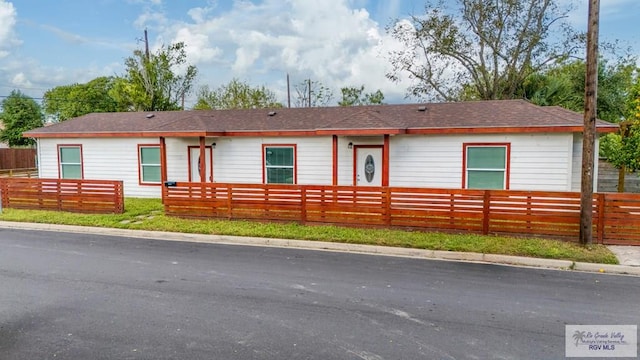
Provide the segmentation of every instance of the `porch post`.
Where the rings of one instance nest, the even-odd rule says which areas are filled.
[[[389,186],[389,152],[390,138],[389,134],[385,134],[384,136],[383,155],[382,154],[383,162],[383,163],[382,186],[385,187]]]
[[[199,139],[199,149],[200,151],[198,167],[199,167],[200,178],[200,182],[202,183],[206,182],[206,165],[205,144],[205,138],[206,137],[202,136]]]
[[[332,156],[332,185],[337,187],[338,183],[338,137],[337,135],[333,135],[332,139],[333,143]]]
[[[161,183],[164,184],[168,177],[167,172],[166,150],[166,142],[165,137],[160,137],[160,150],[161,172]]]
[[[161,193],[162,203],[165,204],[165,195],[167,190],[164,185],[168,178],[167,171],[166,148],[166,141],[165,137],[160,137],[160,148],[161,180]]]

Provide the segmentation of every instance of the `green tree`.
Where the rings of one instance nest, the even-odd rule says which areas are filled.
[[[118,104],[109,94],[114,85],[116,79],[113,77],[99,77],[84,84],[75,84],[59,86],[46,91],[44,95],[43,106],[45,114],[54,115],[60,121],[90,113],[97,112],[109,112],[126,111],[127,108]]]
[[[384,97],[383,93],[379,89],[375,92],[371,93],[364,93],[364,84],[360,88],[354,87],[345,87],[341,88],[342,100],[337,103],[341,106],[349,106],[372,105],[379,105],[383,104]]]
[[[522,91],[517,91],[517,95],[528,99],[534,103],[542,106],[555,105],[579,112],[584,112],[585,84],[586,66],[584,60],[576,60],[552,67],[541,73],[530,76],[523,85]],[[597,110],[598,118],[611,122],[617,123],[625,119],[628,114],[628,96],[634,79],[635,59],[630,58],[620,60],[613,64],[605,59],[600,60],[598,66],[598,89]]]
[[[135,50],[132,56],[125,60],[126,72],[123,77],[117,78],[109,94],[117,103],[125,105],[130,111],[153,111],[176,110],[180,109],[183,97],[190,92],[198,70],[195,66],[186,64],[186,55],[184,43],[180,42],[167,46],[163,46],[154,54],[147,56],[143,50]],[[178,73],[180,68],[185,68],[184,72]]]
[[[234,78],[229,83],[211,91],[208,86],[202,86],[198,92],[198,97],[194,109],[239,109],[262,108],[279,108],[283,105],[278,101],[275,93],[263,86],[253,88],[248,84],[239,80]]]
[[[640,170],[640,78],[639,71],[636,71],[635,82],[630,88],[626,104],[626,119],[620,123],[620,131],[615,134],[609,134],[601,140],[601,152],[613,166],[619,169],[618,192],[624,192],[624,181],[626,172],[631,172]]]
[[[316,107],[327,106],[329,102],[333,99],[333,92],[318,81],[313,81],[310,79],[302,82],[294,86],[295,91],[296,93],[294,99],[294,107]]]
[[[8,143],[10,147],[21,146],[30,146],[34,145],[34,140],[29,138],[22,137],[22,133],[29,130],[43,126],[43,115],[40,105],[31,98],[23,94],[19,91],[13,90],[9,96],[1,102],[2,112],[0,112],[0,119],[5,127],[0,133],[0,141]]]
[[[457,101],[466,90],[464,85],[471,87],[475,96],[481,100],[513,98],[528,77],[556,61],[568,58],[582,48],[584,36],[576,33],[565,20],[568,9],[560,9],[554,0],[459,0],[454,1],[428,0],[425,9],[425,15],[412,15],[409,20],[398,20],[388,28],[388,32],[405,47],[390,53],[392,69],[387,75],[389,79],[397,81],[406,73],[413,82],[407,91],[412,96],[449,101]]]

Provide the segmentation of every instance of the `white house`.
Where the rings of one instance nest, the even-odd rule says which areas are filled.
[[[161,185],[166,181],[242,183],[277,183],[334,185],[509,189],[555,191],[580,191],[583,119],[582,114],[555,107],[541,107],[522,100],[450,103],[388,105],[348,107],[155,112],[94,113],[30,131],[23,135],[37,139],[40,177],[123,180],[125,195],[131,197],[161,197]],[[617,132],[617,125],[598,121],[598,133]]]

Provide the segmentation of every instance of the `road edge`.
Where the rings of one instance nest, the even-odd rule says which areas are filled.
[[[343,243],[328,242],[305,240],[297,240],[219,235],[194,234],[157,231],[109,228],[82,226],[0,221],[0,228],[9,229],[47,231],[115,236],[172,241],[216,244],[254,246],[261,246],[355,253],[437,260],[472,262],[560,270],[567,270],[608,274],[640,276],[640,267],[621,265],[575,262],[568,260],[547,259],[506,255],[432,250]]]

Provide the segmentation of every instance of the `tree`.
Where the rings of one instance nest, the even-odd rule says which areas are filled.
[[[523,85],[523,90],[516,93],[540,106],[556,105],[578,112],[584,111],[584,102],[586,66],[583,60],[570,61],[552,67],[543,72],[528,77]],[[602,58],[598,63],[598,91],[597,108],[598,118],[615,123],[622,121],[627,116],[628,96],[633,82],[636,58],[626,58],[613,64]]]
[[[561,9],[551,0],[456,0],[459,9],[452,9],[451,1],[429,0],[425,8],[425,15],[411,16],[409,20],[398,20],[388,28],[388,32],[405,47],[401,50],[390,52],[392,69],[386,77],[397,82],[405,72],[414,81],[407,91],[413,96],[448,101],[458,100],[465,90],[465,85],[471,87],[478,98],[484,100],[513,98],[527,77],[544,69],[547,65],[575,54],[583,45],[584,36],[576,34],[564,19],[569,9]]]
[[[239,109],[262,108],[279,108],[283,105],[278,102],[275,93],[264,86],[253,88],[248,84],[234,78],[227,84],[221,86],[215,90],[211,91],[207,85],[199,89],[197,101],[193,109]]]
[[[54,115],[60,121],[90,113],[97,112],[108,112],[127,111],[126,107],[119,104],[109,94],[116,80],[114,77],[99,77],[84,84],[76,84],[60,86],[50,89],[44,93],[43,107],[45,114]]]
[[[43,115],[40,106],[31,98],[23,94],[19,91],[13,90],[9,96],[2,101],[2,111],[0,114],[0,119],[5,127],[0,133],[0,141],[8,143],[10,147],[21,146],[30,146],[34,145],[34,140],[29,138],[22,137],[22,133],[29,130],[43,126]]]
[[[624,192],[625,180],[625,173],[640,170],[640,75],[636,73],[635,83],[630,89],[626,103],[627,107],[626,120],[620,122],[620,129],[619,133],[613,134],[609,134],[601,140],[601,153],[605,154],[607,160],[619,170],[618,187],[618,192]]]
[[[159,48],[158,53],[147,55],[143,50],[135,50],[133,56],[125,59],[126,72],[124,76],[116,79],[113,87],[108,94],[120,104],[124,104],[131,111],[153,111],[176,110],[180,109],[183,97],[190,92],[197,73],[196,67],[192,65],[186,65],[186,55],[184,43],[180,42]],[[178,69],[185,67],[184,73],[178,73]]]
[[[364,88],[363,84],[360,88],[354,87],[345,87],[341,88],[342,100],[337,103],[341,106],[349,106],[372,105],[379,105],[383,104],[384,97],[383,93],[379,90],[373,93],[364,93]]]
[[[299,84],[294,86],[296,92],[294,100],[294,107],[316,107],[325,106],[333,99],[333,94],[331,90],[318,81],[313,81],[309,79],[304,81]]]

